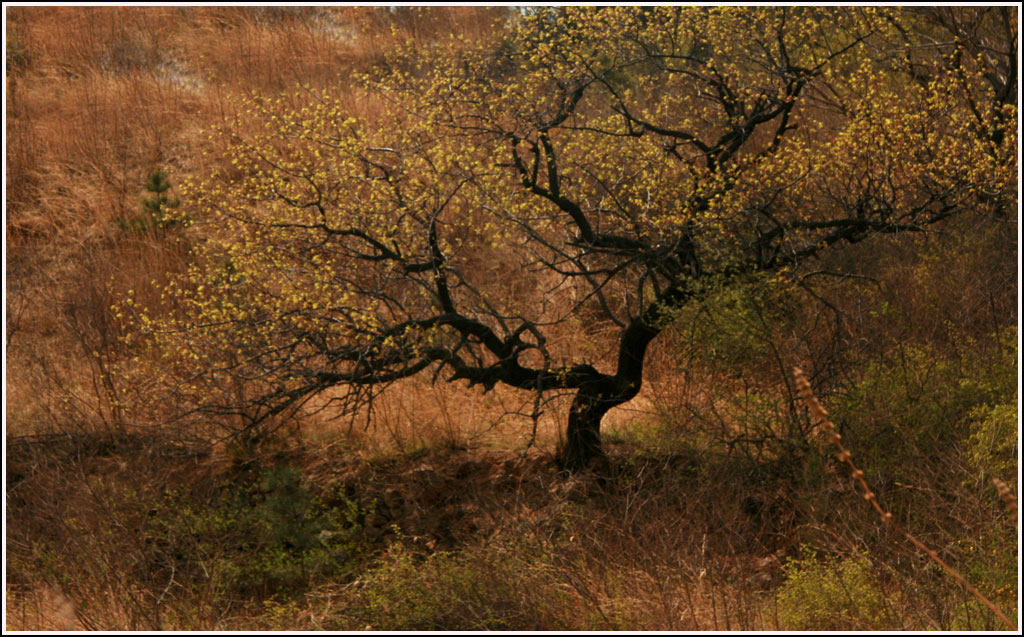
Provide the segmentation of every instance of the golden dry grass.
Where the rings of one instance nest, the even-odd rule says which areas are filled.
[[[109,334],[116,329],[109,310],[114,295],[133,290],[141,302],[157,301],[158,285],[183,265],[172,236],[134,236],[124,232],[124,221],[139,215],[145,179],[154,169],[168,171],[173,186],[188,176],[215,169],[216,145],[199,131],[233,113],[232,96],[252,91],[271,95],[305,86],[341,94],[355,115],[366,116],[376,111],[376,102],[355,87],[354,74],[375,63],[382,48],[403,37],[432,38],[453,29],[472,39],[489,28],[498,12],[455,8],[430,11],[344,8],[120,7],[14,7],[6,10],[9,70],[7,78],[8,151],[6,240],[8,251],[7,304],[12,321],[8,324],[8,422],[16,432],[49,426],[39,412],[53,411],[52,396],[38,391],[43,377],[62,378],[67,390],[93,383],[93,365],[82,359],[81,347],[111,346]]]
[[[300,469],[321,496],[336,482],[356,489],[364,506],[397,489],[423,510],[437,504],[437,519],[423,512],[396,520],[423,538],[449,524],[459,535],[442,548],[469,548],[487,560],[511,559],[541,587],[526,604],[567,593],[572,604],[550,618],[574,629],[760,630],[780,628],[772,596],[784,560],[806,541],[886,546],[841,504],[851,495],[800,476],[814,473],[805,451],[762,447],[745,441],[745,396],[786,402],[786,382],[776,374],[783,354],[773,353],[750,366],[755,380],[692,358],[680,363],[689,335],[684,329],[654,346],[643,392],[606,419],[610,451],[623,482],[610,492],[588,477],[557,478],[550,456],[560,443],[569,403],[563,398],[544,403],[534,431],[534,403],[528,393],[498,389],[488,394],[418,378],[397,384],[354,420],[309,419],[258,460],[268,466],[281,457]],[[169,171],[172,184],[218,167],[217,145],[199,131],[233,112],[232,96],[252,91],[269,96],[305,85],[341,96],[354,115],[372,117],[380,104],[353,86],[354,73],[376,64],[383,50],[406,36],[425,42],[454,33],[468,41],[486,34],[501,8],[396,9],[233,7],[14,7],[7,11],[7,279],[6,425],[8,438],[45,432],[115,434],[124,424],[111,395],[110,366],[120,359],[120,326],[109,310],[117,295],[132,289],[141,302],[157,302],[159,285],[186,263],[172,233],[126,233],[117,221],[139,213],[145,179],[155,168]],[[252,461],[226,446],[180,455],[180,440],[136,448],[129,444],[106,451],[22,451],[8,457],[8,555],[19,563],[7,580],[6,628],[18,630],[149,628],[236,629],[336,629],[344,623],[333,614],[352,594],[345,584],[318,582],[295,603],[226,598],[211,581],[148,580],[150,561],[168,555],[146,552],[146,510],[132,508],[138,491],[158,502],[175,488],[189,493],[200,510],[247,476]],[[824,292],[855,319],[836,325],[818,308],[806,310],[806,331],[786,328],[769,336],[784,355],[827,363],[840,360],[834,344],[843,338],[865,351],[896,338],[951,336],[944,316],[978,331],[1017,310],[1003,260],[991,260],[978,242],[941,265],[891,255],[887,281],[924,280],[933,283],[888,296],[922,320],[893,327],[859,307],[868,294],[842,305],[849,288]],[[558,352],[599,352],[610,344],[566,330],[549,344]],[[781,444],[800,443],[795,417],[773,420],[768,436]],[[918,621],[911,603],[893,603],[919,626],[929,626],[959,598],[935,594],[937,612]],[[48,566],[75,568],[73,581],[29,577]],[[897,585],[910,595],[929,573],[922,567]],[[425,469],[447,486],[442,498],[423,479]],[[373,558],[386,566],[392,563],[384,543],[375,545]],[[531,561],[516,551],[522,541],[545,556]],[[948,288],[934,283],[942,269],[959,283]],[[966,284],[985,269],[998,271],[978,285]],[[102,534],[81,533],[71,518]],[[779,467],[778,458],[806,463]],[[138,573],[112,567],[132,563]]]

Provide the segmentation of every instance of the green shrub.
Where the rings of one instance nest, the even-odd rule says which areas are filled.
[[[709,369],[734,373],[739,369],[770,363],[781,334],[798,315],[799,296],[793,288],[776,278],[766,277],[753,277],[743,284],[732,283],[719,289],[712,288],[705,293],[700,302],[686,305],[674,315],[673,322],[677,333],[692,344],[690,348],[693,357]]]
[[[150,174],[144,187],[152,196],[141,200],[142,208],[141,214],[121,216],[114,221],[121,231],[127,233],[146,234],[168,230],[181,225],[185,218],[177,215],[172,212],[181,205],[178,198],[171,199],[167,194],[171,187],[166,175],[162,170],[155,170]]]
[[[364,574],[361,588],[345,600],[345,604],[335,619],[337,629],[364,628],[371,625],[374,630],[530,630],[567,628],[560,619],[572,603],[569,594],[551,580],[543,569],[536,568],[525,555],[500,547],[476,547],[457,552],[440,552],[420,557],[399,544],[394,544],[387,555],[377,567]]]
[[[859,378],[844,394],[829,401],[851,449],[861,457],[870,482],[880,486],[887,482],[913,483],[923,475],[954,477],[951,468],[959,463],[956,459],[960,449],[970,447],[969,437],[983,429],[996,439],[1004,441],[1009,436],[1002,410],[992,411],[991,406],[1005,404],[1013,399],[1016,383],[1015,329],[986,342],[967,341],[960,351],[943,351],[931,346],[908,344],[889,354],[885,360],[873,362],[864,369]],[[974,428],[969,423],[980,420],[986,423]],[[996,455],[1005,459],[1005,448]]]
[[[812,551],[808,551],[802,559],[789,561],[785,568],[785,580],[776,594],[780,627],[787,630],[812,630],[829,631],[852,630],[894,630],[902,627],[888,600],[889,595],[883,590],[874,574],[871,563],[865,556],[858,554],[840,560],[827,558],[822,560]]]
[[[277,467],[263,472],[255,485],[239,484],[227,485],[218,497],[204,506],[189,504],[185,496],[169,492],[162,509],[154,514],[150,532],[156,544],[165,547],[164,554],[176,563],[176,569],[209,580],[222,594],[256,596],[299,593],[315,581],[341,574],[353,568],[353,561],[364,549],[358,538],[360,510],[354,503],[330,510],[302,483],[301,473],[290,467]]]
[[[1018,441],[1018,407],[1016,398],[1011,402],[993,405],[982,405],[970,411],[969,416],[971,421],[969,442],[971,463],[979,475],[997,477],[1008,483],[1013,483],[1017,473]]]

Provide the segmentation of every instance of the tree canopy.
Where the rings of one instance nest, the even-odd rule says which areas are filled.
[[[827,250],[875,235],[917,232],[957,214],[1012,214],[1017,197],[1017,23],[1011,8],[945,9],[850,8],[562,7],[519,11],[492,37],[467,43],[454,36],[425,50],[397,49],[365,81],[379,112],[356,118],[332,95],[303,89],[293,96],[248,96],[235,119],[221,127],[233,169],[197,180],[186,188],[175,214],[190,225],[193,267],[167,289],[174,311],[132,307],[157,346],[173,402],[187,412],[228,416],[244,431],[292,414],[328,390],[337,413],[358,409],[389,383],[420,373],[490,389],[499,383],[535,392],[575,391],[561,463],[575,470],[602,456],[599,422],[608,410],[633,398],[642,386],[645,352],[675,311],[708,289],[758,275],[789,276]],[[565,349],[551,336],[568,327],[614,334],[614,346],[603,360]]]

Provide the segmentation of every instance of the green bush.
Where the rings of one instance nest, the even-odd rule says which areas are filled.
[[[788,561],[785,570],[785,580],[776,593],[780,627],[787,630],[809,631],[872,630],[894,630],[902,627],[888,599],[890,594],[883,590],[867,557],[857,554],[844,559],[820,558],[812,551],[807,551],[802,559]]]
[[[771,363],[780,335],[798,315],[799,296],[792,287],[776,278],[766,277],[752,277],[743,284],[732,283],[719,289],[714,287],[706,291],[700,302],[686,305],[673,316],[673,324],[678,334],[692,344],[691,355],[709,369],[734,373],[739,369]]]
[[[1017,474],[1018,440],[1018,409],[1016,396],[1014,401],[1000,404],[979,406],[969,413],[971,421],[969,443],[971,464],[980,476],[992,476],[997,477],[1008,483],[1013,483]]]
[[[345,605],[336,616],[334,629],[360,629],[370,626],[375,630],[516,630],[567,629],[560,619],[572,605],[571,596],[549,578],[547,573],[513,550],[502,547],[476,547],[457,552],[440,552],[420,557],[396,542],[378,566],[364,574],[361,587],[345,599]]]
[[[364,549],[358,537],[360,509],[354,504],[330,510],[302,483],[301,473],[290,467],[276,467],[262,473],[255,485],[241,484],[227,485],[218,497],[204,506],[190,505],[184,495],[169,492],[161,510],[154,513],[150,534],[157,545],[165,547],[164,552],[180,572],[188,572],[211,581],[216,589],[228,595],[262,596],[299,593],[318,580],[338,575],[353,568],[353,561]]]
[[[186,219],[173,211],[180,206],[180,200],[176,198],[172,199],[167,194],[171,187],[166,175],[162,170],[155,170],[150,174],[144,187],[152,196],[141,200],[142,208],[141,214],[127,215],[117,218],[114,222],[121,231],[131,234],[148,234],[172,229],[181,225]]]
[[[922,475],[954,477],[952,473],[960,449],[972,446],[968,438],[984,429],[987,441],[1000,440],[998,457],[1006,459],[1004,443],[1009,434],[1002,410],[992,410],[992,406],[1005,404],[1014,398],[1016,385],[1016,330],[1010,330],[987,342],[967,341],[959,351],[943,351],[931,346],[907,344],[880,361],[870,363],[845,393],[827,401],[834,407],[835,416],[849,445],[862,460],[862,468],[868,473],[869,482],[880,486],[886,482],[912,483]],[[972,428],[970,422],[981,420],[981,425]]]

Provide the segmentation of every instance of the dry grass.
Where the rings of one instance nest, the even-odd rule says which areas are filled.
[[[803,438],[806,423],[790,414],[782,352],[794,352],[832,380],[854,376],[854,361],[896,341],[916,338],[946,344],[959,335],[984,333],[1016,313],[1007,263],[981,243],[943,250],[949,261],[922,261],[896,250],[875,259],[888,292],[816,287],[843,316],[811,309],[787,322],[759,314],[720,314],[723,325],[735,319],[765,346],[722,361],[680,356],[709,344],[684,326],[652,347],[644,391],[605,421],[616,480],[604,488],[591,476],[557,477],[552,458],[568,412],[565,396],[537,406],[529,394],[499,388],[488,394],[416,378],[396,385],[355,421],[313,417],[302,423],[301,436],[282,436],[255,458],[229,448],[188,447],[170,431],[149,439],[124,430],[127,418],[114,398],[123,388],[112,369],[126,360],[110,305],[129,289],[141,303],[158,303],[160,285],[187,262],[173,232],[127,233],[117,222],[140,212],[146,177],[157,168],[169,171],[172,184],[217,167],[216,145],[199,131],[233,112],[232,94],[293,92],[300,84],[338,94],[355,115],[372,118],[381,105],[353,86],[353,73],[373,67],[387,47],[406,37],[422,42],[454,33],[468,41],[485,35],[500,10],[228,7],[17,7],[8,9],[8,97],[6,410],[7,541],[6,628],[14,630],[141,629],[362,629],[366,618],[346,600],[401,593],[412,583],[467,596],[451,627],[487,627],[488,604],[516,629],[774,630],[781,627],[775,602],[784,562],[805,543],[824,545],[840,555],[871,547],[888,564],[892,538],[872,530],[829,466],[817,468]],[[231,560],[174,526],[178,547],[161,544],[174,520],[166,507],[183,503],[214,519],[232,497],[261,499],[261,473],[282,463],[302,473],[305,487],[338,513],[347,505],[338,488],[364,509],[358,527],[370,540],[349,574],[306,581],[281,595],[242,594],[203,571],[214,567],[197,549]],[[926,565],[912,564],[888,591],[909,627],[949,626],[941,616],[959,598],[931,585]],[[962,516],[979,529],[991,524],[976,503],[963,504],[962,488],[918,515],[934,542],[952,517]],[[599,352],[609,344],[568,330],[550,343],[559,352]],[[867,313],[885,298],[919,320],[899,322]],[[436,560],[436,569],[411,569],[408,582],[394,575],[406,561]],[[934,593],[936,610],[914,602],[917,587]],[[922,468],[917,489],[947,489]],[[442,621],[436,617],[391,617],[399,628],[404,620]],[[860,246],[848,258],[874,264]],[[494,581],[492,566],[503,564],[506,581]],[[381,506],[398,492],[405,508]],[[228,546],[244,556],[252,545]],[[906,281],[924,281],[906,294]],[[736,343],[715,343],[725,353]]]
[[[427,451],[362,457],[340,444],[278,450],[260,460],[267,469],[282,461],[299,468],[329,508],[351,500],[367,510],[361,531],[373,544],[356,574],[317,582],[295,596],[246,598],[223,589],[226,574],[201,543],[182,556],[175,543],[201,541],[165,533],[179,525],[161,503],[186,492],[192,510],[214,517],[224,512],[216,502],[250,483],[244,477],[255,469],[154,439],[79,436],[19,441],[9,457],[8,627],[45,628],[49,622],[69,621],[67,609],[74,608],[75,625],[91,629],[228,629],[272,621],[263,599],[290,604],[303,599],[306,613],[292,615],[276,629],[350,628],[364,618],[359,595],[398,595],[418,580],[441,595],[463,593],[466,613],[439,619],[425,606],[408,615],[378,616],[373,621],[394,621],[380,628],[400,628],[422,620],[450,627],[491,626],[474,620],[517,599],[513,626],[529,628],[553,599],[563,600],[534,628],[759,629],[772,627],[768,589],[778,572],[778,558],[762,546],[774,540],[742,510],[739,492],[750,487],[718,479],[708,483],[674,459],[634,458],[628,447],[617,447],[612,456],[622,469],[620,486],[608,491],[587,475],[559,479],[551,453],[501,454],[436,446]],[[437,570],[411,569],[406,560],[437,559]],[[493,579],[496,568],[508,569],[506,579]],[[709,506],[713,499],[733,505]]]
[[[57,410],[62,391],[77,395],[96,380],[92,352],[111,359],[113,323],[109,308],[114,297],[132,289],[141,303],[157,300],[159,284],[184,263],[172,232],[141,237],[124,231],[124,221],[139,216],[145,178],[156,169],[169,171],[172,186],[188,175],[211,171],[217,147],[200,131],[234,112],[231,96],[253,91],[267,96],[304,86],[339,93],[355,115],[372,115],[379,106],[355,87],[354,74],[378,62],[383,47],[403,38],[428,39],[453,31],[472,38],[488,30],[499,12],[454,8],[435,11],[339,8],[14,7],[6,11],[10,70],[7,80],[8,152],[6,237],[8,252],[7,304],[13,320],[8,326],[8,421],[19,433],[52,426],[52,419],[41,415]],[[106,423],[111,415],[94,414]]]
[[[75,615],[75,603],[57,588],[45,587],[27,594],[14,595],[9,589],[6,595],[6,629],[16,631],[72,631],[83,630]]]

